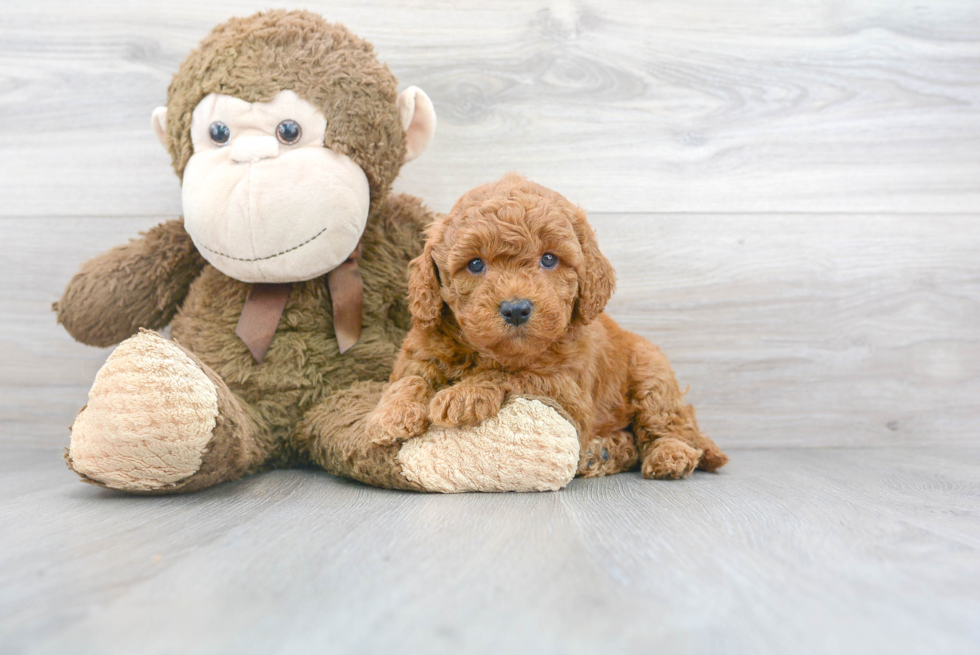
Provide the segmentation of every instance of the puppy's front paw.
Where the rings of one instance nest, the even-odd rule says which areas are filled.
[[[644,459],[642,467],[642,475],[648,479],[680,479],[689,476],[697,466],[702,455],[702,451],[674,438],[661,438],[656,441]]]
[[[436,425],[446,427],[454,427],[458,426],[471,427],[497,415],[506,395],[506,391],[489,384],[471,384],[463,382],[440,391],[432,398],[429,408],[429,420]]]
[[[380,445],[388,445],[401,442],[424,433],[428,427],[428,409],[424,404],[416,402],[382,402],[372,413],[368,420],[368,430],[372,443]]]

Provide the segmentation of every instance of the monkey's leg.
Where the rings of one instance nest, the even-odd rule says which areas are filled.
[[[96,376],[87,405],[80,411],[71,428],[71,444],[66,457],[69,466],[87,482],[132,493],[157,494],[194,491],[256,471],[266,458],[269,441],[256,414],[230,391],[220,377],[192,353],[150,331],[143,331],[119,345]]]
[[[580,459],[577,476],[586,478],[606,476],[633,469],[638,463],[639,455],[634,435],[628,431],[622,430],[598,435],[589,441],[584,450]]]
[[[518,397],[506,402],[498,415],[472,428],[431,426],[424,434],[399,443],[373,443],[367,425],[369,417],[382,396],[383,384],[366,382],[333,394],[307,414],[293,437],[295,446],[310,453],[312,459],[329,472],[381,487],[448,493],[479,491],[540,491],[561,489],[573,478],[579,458],[579,446],[576,430],[561,411],[542,400]]]
[[[685,404],[668,361],[658,348],[644,341],[635,343],[630,375],[632,401],[634,416],[634,427],[644,478],[675,479],[687,477],[696,467],[712,472],[727,463],[728,457],[698,428],[694,408]]]
[[[360,382],[347,389],[333,393],[306,413],[292,437],[294,446],[301,451],[308,452],[312,460],[331,474],[354,479],[374,486],[421,491],[423,486],[412,482],[402,474],[402,469],[396,458],[402,443],[398,442],[382,445],[373,442],[368,426],[368,419],[381,399],[384,384],[379,382]]]

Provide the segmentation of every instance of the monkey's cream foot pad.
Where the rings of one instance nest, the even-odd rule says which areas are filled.
[[[70,467],[84,477],[112,488],[130,491],[149,491],[177,483],[198,471],[218,417],[218,390],[198,365],[173,343],[150,331],[142,331],[118,346],[97,374],[86,405],[76,418],[71,430],[71,442],[68,457]]]
[[[407,441],[396,456],[405,477],[419,484],[427,491],[450,493],[477,491],[551,491],[561,489],[571,481],[576,472],[579,456],[579,444],[576,428],[557,411],[539,400],[517,397],[505,403],[496,417],[487,420],[473,428],[448,428],[433,426],[423,435]]]

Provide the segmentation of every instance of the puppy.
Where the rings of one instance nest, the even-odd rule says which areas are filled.
[[[422,434],[430,423],[442,426],[471,426],[496,415],[508,394],[551,397],[567,411],[578,430],[582,454],[578,474],[592,477],[628,469],[640,462],[644,478],[686,478],[697,466],[711,472],[727,463],[727,456],[698,429],[693,407],[685,404],[667,359],[657,347],[620,327],[602,311],[614,289],[614,270],[600,251],[584,211],[555,192],[513,174],[468,192],[445,217],[430,225],[423,254],[411,263],[409,298],[413,322],[393,370],[391,383],[369,421],[370,436],[378,444],[390,444]]]

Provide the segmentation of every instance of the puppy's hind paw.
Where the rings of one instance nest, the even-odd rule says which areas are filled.
[[[604,435],[594,437],[586,445],[581,456],[577,476],[588,478],[604,476],[630,470],[638,464],[639,456],[633,435],[626,431],[615,431]]]
[[[713,472],[725,465],[729,460],[728,456],[719,448],[714,443],[709,443],[705,448],[702,456],[697,467],[706,471]]]
[[[677,439],[671,438],[661,438],[656,441],[646,455],[642,465],[642,473],[645,479],[679,479],[688,477],[698,465],[702,455],[702,451],[694,448]]]

